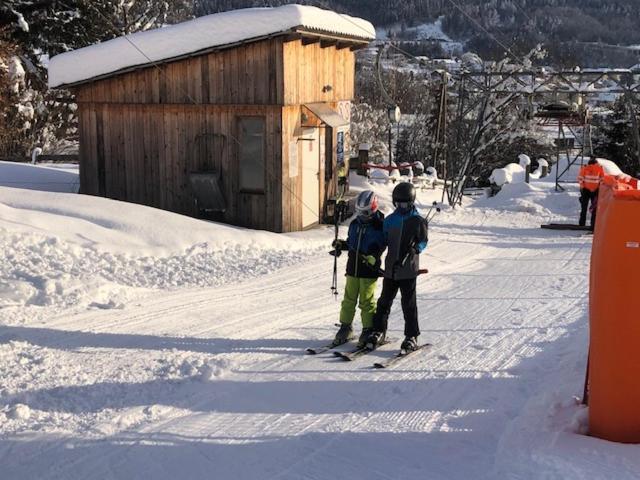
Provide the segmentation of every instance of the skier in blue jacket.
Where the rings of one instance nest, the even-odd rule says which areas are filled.
[[[374,349],[382,343],[385,338],[390,310],[398,291],[401,291],[401,302],[405,323],[405,338],[401,346],[403,350],[412,351],[418,348],[417,337],[420,335],[416,297],[416,280],[419,273],[419,254],[426,248],[428,241],[427,225],[415,207],[416,192],[412,183],[402,182],[395,187],[393,193],[394,212],[385,219],[383,230],[388,251],[385,261],[385,269],[382,292],[377,304],[377,310],[373,320],[373,331],[366,343],[368,348]]]

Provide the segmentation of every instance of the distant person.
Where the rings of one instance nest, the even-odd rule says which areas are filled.
[[[352,325],[358,301],[361,312],[362,332],[358,341],[358,347],[362,348],[372,331],[373,317],[376,310],[375,296],[378,276],[381,277],[381,256],[385,248],[385,242],[383,232],[383,224],[384,216],[378,209],[378,199],[374,192],[368,190],[360,193],[356,200],[356,218],[350,223],[347,240],[335,240],[334,245],[334,254],[339,255],[343,250],[348,250],[348,260],[346,270],[346,285],[340,313],[340,327],[333,341],[334,347],[343,344],[354,338]]]
[[[382,292],[377,304],[377,310],[373,320],[373,331],[367,342],[367,348],[376,349],[385,339],[391,307],[399,289],[401,293],[401,302],[405,323],[404,332],[405,338],[401,346],[401,350],[412,351],[418,348],[417,338],[420,334],[416,296],[416,281],[419,274],[419,254],[426,248],[428,240],[427,225],[414,206],[416,194],[413,184],[404,181],[394,188],[392,196],[396,210],[384,220],[384,237],[388,250],[386,258]]]
[[[600,185],[605,175],[604,170],[595,157],[591,157],[587,165],[581,167],[578,178],[580,186],[580,198],[581,210],[579,222],[579,226],[585,226],[587,213],[591,202],[591,221],[590,225],[592,229],[595,228],[597,199]]]

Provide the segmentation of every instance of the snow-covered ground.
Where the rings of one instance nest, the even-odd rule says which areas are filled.
[[[54,192],[77,193],[79,188],[79,181],[78,166],[69,164],[56,164],[38,165],[0,161],[0,187],[9,187]]]
[[[422,340],[435,347],[386,372],[369,368],[374,359],[392,354],[393,344],[350,364],[325,355],[304,356],[304,347],[323,344],[334,334],[340,303],[331,296],[330,226],[288,236],[257,232],[200,221],[149,208],[99,198],[0,187],[0,459],[2,479],[161,479],[238,478],[318,479],[331,478],[527,479],[639,478],[640,452],[636,446],[621,446],[584,436],[586,410],[574,399],[582,394],[587,344],[587,303],[590,236],[541,230],[540,223],[576,219],[577,192],[555,193],[553,180],[506,186],[497,197],[479,200],[456,210],[445,208],[430,227],[431,242],[422,262],[431,272],[417,281]],[[357,179],[353,188],[375,188],[388,212],[392,185]],[[389,336],[402,337],[400,305],[393,307]],[[419,204],[423,212],[442,192],[419,191]]]

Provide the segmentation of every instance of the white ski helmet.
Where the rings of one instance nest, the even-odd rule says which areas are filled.
[[[376,195],[373,191],[367,190],[362,192],[357,196],[356,203],[355,207],[357,215],[369,217],[376,213],[378,209],[378,199]]]

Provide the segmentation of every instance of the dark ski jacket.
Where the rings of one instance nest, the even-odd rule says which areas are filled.
[[[428,239],[428,231],[426,222],[419,214],[415,207],[407,212],[402,212],[398,209],[385,219],[383,229],[385,240],[385,244],[388,248],[385,264],[385,277],[394,280],[401,280],[414,279],[418,276],[419,268],[419,254],[427,247]],[[403,267],[402,263],[406,256],[407,260]]]
[[[383,225],[384,215],[380,212],[376,212],[373,218],[370,222],[363,222],[358,216],[350,223],[347,240],[348,250],[348,259],[346,271],[346,275],[361,278],[377,278],[381,276],[380,272],[381,264],[381,256],[385,249],[385,241],[383,231]],[[376,263],[371,267],[363,257],[370,255],[376,257]]]

